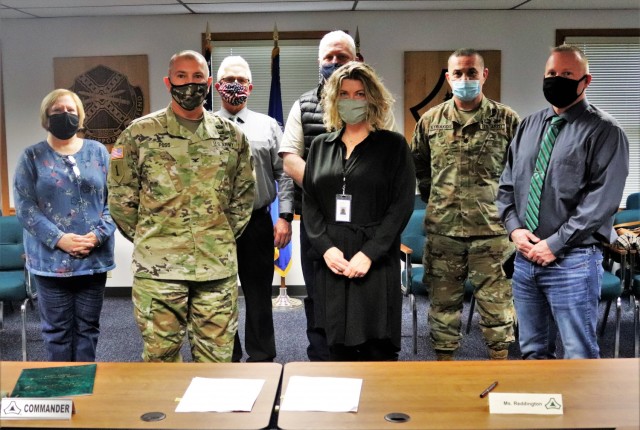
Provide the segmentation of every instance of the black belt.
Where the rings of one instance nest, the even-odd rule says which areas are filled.
[[[572,249],[595,249],[602,250],[603,248],[601,244],[591,244],[587,245],[581,245],[570,248]]]
[[[253,213],[266,214],[270,213],[270,205],[269,205],[264,206],[264,207],[253,210]]]

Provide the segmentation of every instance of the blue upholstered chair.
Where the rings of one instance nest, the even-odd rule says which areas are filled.
[[[10,303],[16,301],[21,301],[22,335],[22,349],[23,359],[25,362],[27,358],[26,347],[26,306],[35,297],[35,293],[31,291],[31,285],[25,266],[23,240],[23,231],[21,225],[15,216],[2,216],[0,219],[0,328],[2,328],[3,320],[4,302]]]
[[[602,282],[600,301],[605,303],[605,311],[601,323],[599,335],[603,336],[608,319],[609,314],[612,303],[616,302],[615,338],[614,336],[614,358],[618,358],[619,354],[620,332],[621,301],[621,297],[623,290],[623,284],[620,278],[605,269]]]
[[[628,195],[626,201],[626,210],[633,209],[640,209],[640,192],[636,192]]]

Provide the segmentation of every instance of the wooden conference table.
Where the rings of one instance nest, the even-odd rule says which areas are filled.
[[[608,428],[640,429],[640,404],[639,379],[640,359],[600,359],[594,360],[504,361],[407,362],[381,363],[288,363],[284,368],[282,392],[285,396],[290,376],[313,376],[363,378],[358,413],[296,412],[279,411],[278,427],[285,430],[304,429],[425,429]],[[514,393],[559,393],[563,395],[564,415],[507,415],[489,414],[488,397],[479,398],[479,394],[496,379],[500,383],[493,392]],[[392,411],[409,414],[410,421],[402,423],[387,422],[384,416]]]
[[[114,363],[98,362],[93,395],[73,397],[75,412],[71,421],[1,420],[0,427],[73,428],[178,429],[261,429],[268,426],[272,414],[283,365],[275,363],[210,364],[190,363]],[[193,377],[264,379],[265,384],[251,412],[225,413],[175,413],[177,401],[185,392]],[[0,365],[0,388],[4,391],[11,392],[23,368],[32,368],[83,364],[79,363],[18,362],[2,361]],[[163,421],[145,422],[140,419],[144,413],[161,411],[167,416]]]

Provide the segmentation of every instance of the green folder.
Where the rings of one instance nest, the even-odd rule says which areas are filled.
[[[13,390],[10,397],[43,398],[88,395],[93,394],[93,389],[97,364],[88,364],[90,365],[68,366],[23,369]]]

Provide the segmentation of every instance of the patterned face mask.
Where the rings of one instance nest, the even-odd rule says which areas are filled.
[[[171,94],[174,100],[184,109],[188,111],[191,111],[200,106],[204,103],[206,95],[208,94],[208,85],[205,83],[190,83],[182,85],[175,85],[171,82]]]
[[[247,91],[247,87],[234,81],[229,83],[228,82],[220,81],[217,89],[222,99],[226,102],[233,106],[237,106],[245,103],[248,97]]]

